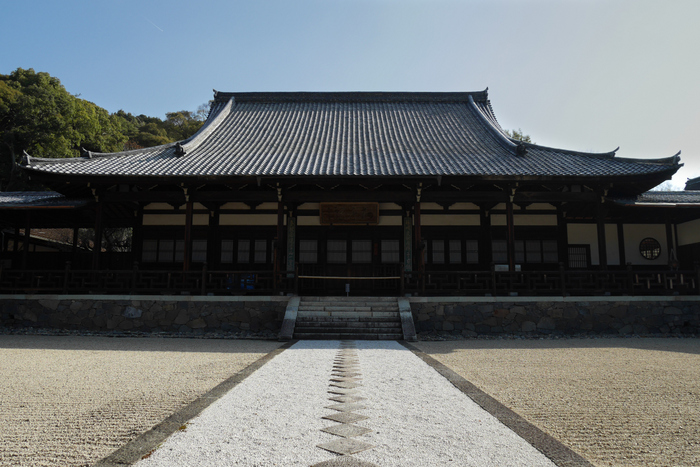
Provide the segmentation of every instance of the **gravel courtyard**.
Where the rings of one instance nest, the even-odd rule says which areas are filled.
[[[621,466],[700,465],[700,339],[601,338],[597,339],[523,340],[483,340],[420,342],[416,345],[491,395],[596,464]],[[1,335],[0,346],[0,466],[88,466],[111,452],[281,344],[272,341],[236,340]]]
[[[280,345],[270,341],[200,339],[1,335],[0,344],[0,466],[77,466],[90,465],[150,428],[202,394]]]
[[[632,466],[700,466],[700,339],[634,338],[599,338],[595,339],[527,340],[481,340],[420,342],[415,345],[597,465]]]

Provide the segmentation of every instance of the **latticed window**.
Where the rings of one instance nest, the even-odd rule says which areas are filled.
[[[400,263],[400,244],[399,240],[381,240],[381,261],[384,263]]]
[[[506,240],[502,240],[494,239],[492,242],[492,248],[493,262],[497,264],[501,264],[508,263],[508,255],[507,244]]]
[[[254,263],[267,263],[267,240],[261,239],[257,239],[259,240],[255,240]]]
[[[478,241],[476,240],[466,240],[466,262],[469,264],[476,264],[479,262],[479,258]]]
[[[184,260],[184,240],[176,240],[175,243],[175,253],[174,257],[176,262],[183,262]]]
[[[339,264],[347,262],[347,242],[344,240],[327,240],[327,262]]]
[[[207,258],[207,240],[198,239],[200,240],[193,240],[192,245],[192,262],[206,262]]]
[[[559,263],[558,244],[556,240],[542,240],[543,260],[544,263]]]
[[[317,240],[300,240],[299,245],[299,263],[317,263],[318,259],[318,244]]]
[[[352,263],[371,263],[372,259],[372,240],[352,240]]]
[[[570,245],[568,248],[568,267],[576,269],[584,269],[588,267],[588,247],[585,245]]]
[[[250,263],[250,240],[246,239],[238,239],[237,258],[237,262],[243,264]]]
[[[432,246],[432,264],[445,264],[445,244],[443,240],[435,240],[431,242]]]
[[[166,240],[162,239],[159,241],[158,258],[158,262],[174,262],[174,246],[175,240]]]
[[[221,263],[233,263],[234,244],[234,240],[222,240],[221,247]]]
[[[528,240],[525,242],[526,252],[526,263],[533,263],[537,264],[542,263],[542,245],[541,240]]]
[[[449,262],[452,264],[462,264],[462,244],[461,240],[449,240]]]

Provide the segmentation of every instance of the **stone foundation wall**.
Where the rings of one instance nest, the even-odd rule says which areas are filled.
[[[198,334],[215,331],[245,331],[258,332],[267,330],[275,333],[279,331],[289,297],[177,297],[143,296],[139,297],[83,296],[0,296],[0,325],[7,327],[27,327],[105,331],[173,332]]]
[[[600,334],[700,334],[700,301],[685,297],[669,297],[649,299],[645,297],[629,297],[628,301],[606,297],[590,299],[566,297],[547,301],[522,300],[512,301],[482,301],[441,298],[411,298],[411,307],[418,335],[436,331],[471,336],[506,333],[530,335],[537,334],[579,334],[583,333]]]

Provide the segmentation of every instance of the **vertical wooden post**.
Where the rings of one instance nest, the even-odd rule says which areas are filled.
[[[25,217],[25,222],[24,235],[22,244],[23,248],[22,257],[22,269],[25,270],[27,269],[28,259],[28,255],[31,242],[30,243],[31,227],[31,215],[30,211],[27,211]]]
[[[138,209],[135,213],[135,219],[132,231],[131,250],[131,262],[142,261],[143,247],[143,209],[140,205]]]
[[[479,259],[479,264],[480,270],[484,271],[488,269],[493,261],[491,229],[491,219],[486,209],[482,208],[480,211],[480,230],[478,247]]]
[[[624,228],[622,222],[617,224],[618,248],[619,252],[620,266],[623,267],[626,265],[626,254],[625,249],[624,232]]]
[[[564,210],[562,206],[559,206],[557,213],[557,238],[558,256],[558,260],[565,268],[568,264],[568,227],[566,223]]]
[[[507,248],[509,268],[510,273],[515,271],[515,249],[514,226],[513,203],[510,199],[506,203],[507,236]]]
[[[673,235],[672,226],[670,220],[666,216],[665,227],[667,249],[668,263],[670,266],[673,259],[671,255],[674,250]]]
[[[599,263],[601,270],[607,270],[607,250],[605,230],[605,211],[602,202],[598,204],[597,221],[597,239],[598,243]]]
[[[79,227],[75,226],[73,229],[72,243],[71,256],[70,262],[75,263],[77,252],[77,248],[79,237]],[[80,265],[78,265],[78,269],[80,269]]]
[[[190,269],[192,253],[192,230],[193,208],[193,203],[190,201],[186,201],[186,216],[185,223],[184,242],[184,246],[183,271],[187,271]]]
[[[103,228],[103,211],[104,209],[103,202],[99,201],[96,203],[95,214],[94,241],[92,259],[92,270],[98,270],[100,267],[100,258],[102,242]]]
[[[13,263],[12,267],[16,269],[21,266],[20,259],[20,252],[19,248],[20,238],[20,228],[18,223],[15,227],[13,245]]]
[[[284,205],[281,198],[281,189],[278,188],[278,199],[277,222],[277,237],[275,245],[274,269],[274,290],[277,291],[280,285],[279,281],[282,268],[284,247]]]

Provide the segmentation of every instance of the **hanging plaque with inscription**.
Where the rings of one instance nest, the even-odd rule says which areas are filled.
[[[366,202],[361,203],[345,202],[332,203],[323,201],[320,205],[320,223],[323,225],[378,225],[379,210],[378,203]]]

